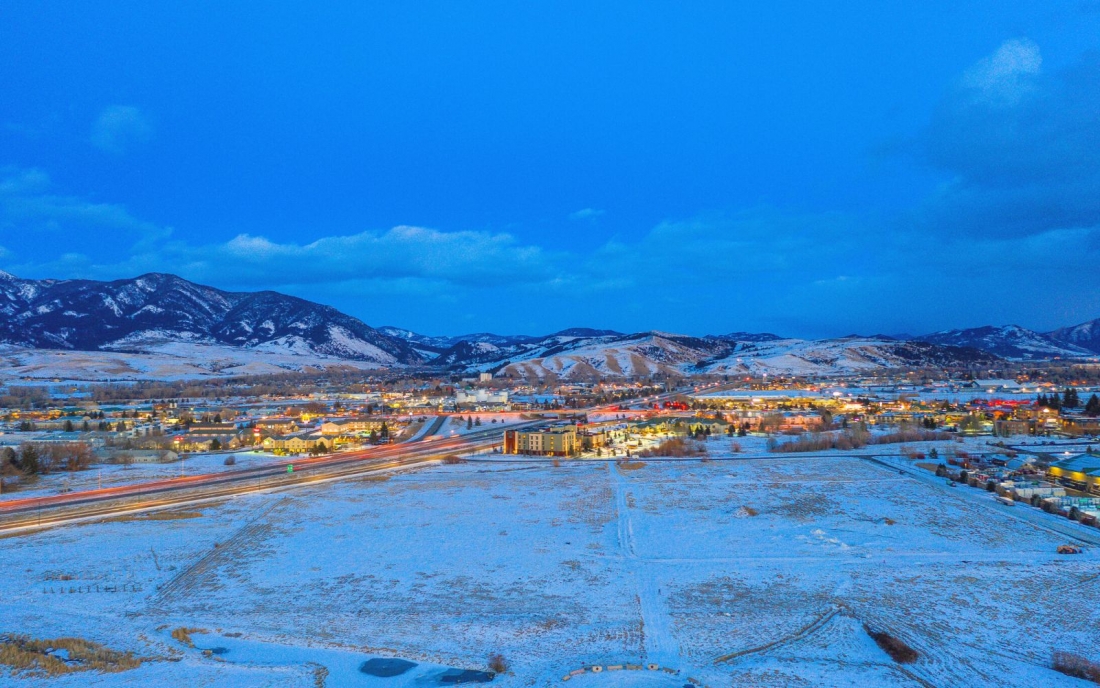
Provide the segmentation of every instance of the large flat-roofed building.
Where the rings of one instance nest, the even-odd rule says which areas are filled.
[[[505,432],[504,445],[504,453],[555,456],[570,456],[576,454],[578,450],[578,439],[576,430],[573,426],[561,427],[542,428],[528,431],[509,430]]]
[[[476,390],[455,390],[455,404],[461,406],[484,405],[506,405],[508,402],[508,390],[501,390],[474,389]]]
[[[1047,470],[1048,478],[1053,482],[1061,484],[1071,488],[1100,495],[1100,456],[1088,454],[1080,454],[1051,464]]]
[[[346,434],[361,432],[381,432],[384,421],[380,420],[357,418],[327,421],[320,426],[321,433],[326,436]]]

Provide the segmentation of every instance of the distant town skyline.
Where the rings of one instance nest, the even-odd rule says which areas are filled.
[[[0,74],[0,268],[24,278],[118,279],[156,270],[231,291],[275,290],[335,307],[373,326],[393,325],[433,336],[485,331],[538,335],[578,326],[702,334],[739,330],[805,337],[928,332],[989,324],[1046,330],[1100,318],[1100,7],[1086,2],[881,5],[777,3],[748,7],[719,3],[514,5],[490,3],[301,7],[88,3],[70,6],[14,2],[0,25],[0,55],[11,68]]]

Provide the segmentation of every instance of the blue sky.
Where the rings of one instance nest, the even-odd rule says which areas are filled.
[[[483,331],[543,333],[572,326],[707,333],[761,329],[797,336],[914,332],[991,323],[1050,328],[1100,316],[1100,2],[423,3],[7,2],[0,13],[0,267],[23,277],[115,279],[160,270],[226,289],[275,289],[332,305],[375,325],[393,324],[432,334]]]

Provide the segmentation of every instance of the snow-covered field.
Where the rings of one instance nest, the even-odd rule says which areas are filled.
[[[97,489],[195,475],[262,466],[273,462],[286,461],[288,457],[276,455],[270,452],[255,452],[250,449],[231,452],[220,452],[196,454],[186,454],[184,460],[165,463],[137,463],[127,466],[120,464],[94,464],[86,470],[71,472],[59,472],[41,476],[15,490],[5,491],[0,500],[19,499],[27,497],[58,494],[64,492]],[[232,465],[226,465],[225,460],[232,455],[236,462]]]
[[[772,456],[739,460],[552,463],[490,460],[238,499],[181,510],[179,518],[116,520],[0,539],[0,630],[45,638],[76,635],[149,658],[140,668],[116,674],[72,674],[51,686],[310,686],[327,673],[327,686],[437,686],[446,668],[486,670],[490,654],[501,653],[511,668],[492,683],[507,686],[559,686],[564,675],[583,666],[655,663],[672,671],[607,671],[574,676],[568,686],[685,686],[689,678],[707,686],[1071,686],[1079,683],[1047,668],[1054,649],[1093,655],[1100,639],[1100,564],[1094,552],[1070,558],[1053,552],[1067,538],[1045,529],[1040,511],[1024,520],[975,489],[951,488],[862,459],[834,453],[826,457]],[[914,664],[897,665],[867,636],[864,624],[900,637],[922,654]],[[362,661],[396,656],[419,664],[402,676],[380,679],[358,672]],[[39,686],[37,678],[0,674],[0,685]],[[175,628],[194,628],[194,649],[169,636]]]

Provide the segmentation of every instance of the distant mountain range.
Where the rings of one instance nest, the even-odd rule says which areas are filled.
[[[365,324],[330,307],[274,292],[234,293],[198,285],[173,275],[153,273],[136,278],[104,282],[85,280],[24,280],[0,271],[0,343],[43,349],[142,351],[143,347],[168,341],[218,344],[261,351],[286,352],[373,362],[381,365],[418,364],[423,359],[407,342],[382,334]]]
[[[936,344],[971,347],[1005,358],[1023,360],[1033,360],[1057,358],[1072,358],[1094,356],[1100,352],[1100,329],[1098,320],[1071,328],[1065,328],[1048,333],[1040,333],[1014,325],[998,327],[989,326],[967,329],[945,331],[919,337],[920,340]]]
[[[875,335],[816,340],[789,339],[775,334],[742,332],[696,337],[660,332],[624,333],[602,329],[574,328],[543,336],[479,333],[456,336],[427,336],[393,326],[375,328],[330,307],[269,291],[249,293],[228,292],[196,284],[172,275],[155,273],[111,282],[84,280],[24,280],[0,271],[0,343],[12,349],[133,354],[209,357],[216,348],[234,361],[224,369],[246,366],[252,355],[283,369],[290,367],[324,367],[352,361],[359,367],[412,367],[462,371],[486,370],[528,377],[580,378],[741,372],[822,375],[902,367],[967,367],[993,365],[1001,359],[1032,360],[1087,358],[1100,355],[1100,320],[1041,334],[1015,325],[944,331],[918,337]]]

